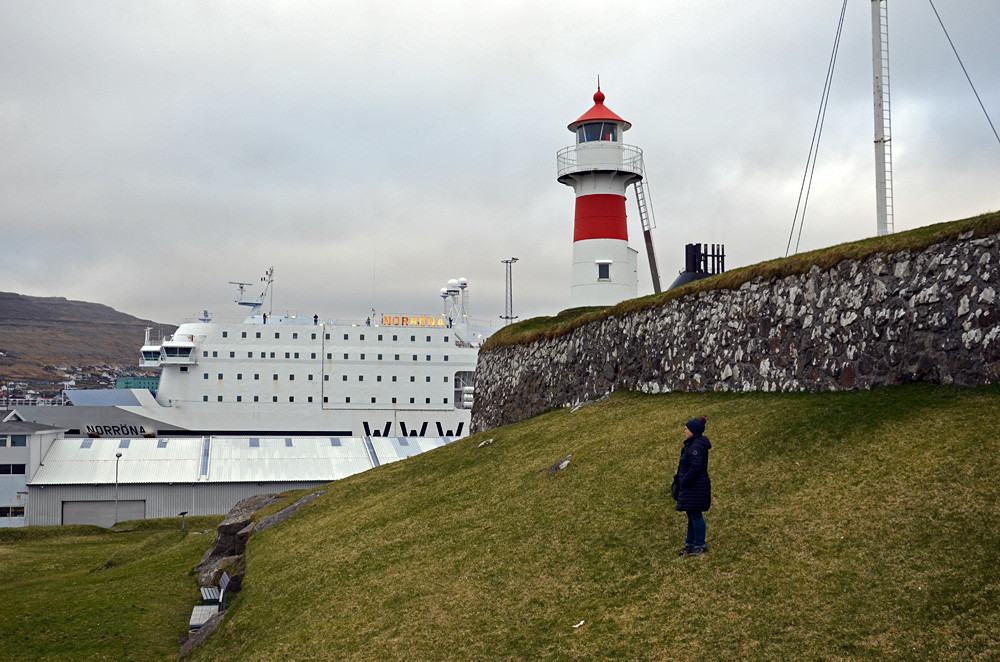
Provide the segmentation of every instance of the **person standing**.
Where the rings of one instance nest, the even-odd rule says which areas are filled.
[[[676,510],[686,512],[688,517],[687,535],[684,549],[677,555],[682,556],[697,556],[707,551],[706,538],[706,525],[704,514],[711,507],[711,484],[708,472],[708,456],[711,443],[704,435],[707,419],[703,417],[689,420],[685,425],[685,438],[675,479],[678,488],[676,496],[677,501]]]

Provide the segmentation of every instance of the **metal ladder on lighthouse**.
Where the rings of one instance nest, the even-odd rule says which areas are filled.
[[[644,181],[640,180],[634,183],[634,187],[637,205],[644,236],[654,293],[661,293],[661,288],[652,241],[651,229],[655,227],[655,221],[653,217],[648,193]]]

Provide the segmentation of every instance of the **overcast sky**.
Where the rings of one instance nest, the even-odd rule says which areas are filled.
[[[608,107],[634,125],[623,138],[644,150],[647,179],[657,225],[653,235],[664,287],[683,266],[684,243],[725,243],[730,269],[784,255],[841,7],[839,0],[801,2],[672,0],[630,2],[342,2],[335,0],[281,2],[1,0],[0,5],[0,203],[0,290],[100,302],[137,316],[175,324],[205,308],[219,315],[235,314],[233,281],[257,281],[269,266],[275,266],[274,309],[330,318],[364,317],[367,312],[440,313],[439,290],[449,278],[468,277],[473,316],[496,319],[504,312],[504,259],[514,256],[514,315],[550,315],[568,307],[574,198],[555,178],[555,152],[575,140],[565,127],[592,106],[598,74]],[[902,230],[1000,209],[1000,148],[927,1],[910,0],[889,3],[895,227]],[[875,235],[870,2],[850,0],[801,245],[804,251]],[[1000,4],[995,0],[937,0],[936,5],[995,125],[1000,123]],[[630,244],[643,252],[641,229],[629,197]],[[644,252],[640,253],[640,294],[652,292]]]

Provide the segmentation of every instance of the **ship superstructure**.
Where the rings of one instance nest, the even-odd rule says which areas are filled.
[[[141,349],[140,367],[158,369],[161,378],[155,397],[147,390],[93,391],[66,391],[75,408],[50,408],[49,421],[82,436],[245,435],[319,435],[335,437],[460,437],[468,433],[475,382],[474,374],[478,348],[492,329],[472,322],[467,313],[467,282],[463,279],[452,280],[442,291],[446,309],[440,314],[411,315],[387,313],[356,320],[322,320],[317,316],[266,313],[264,303],[272,278],[269,270],[263,292],[253,300],[244,299],[246,283],[240,283],[239,305],[250,308],[245,318],[225,319],[203,312],[198,319],[181,324],[173,334],[155,343],[148,335]],[[42,407],[31,418],[47,418]]]

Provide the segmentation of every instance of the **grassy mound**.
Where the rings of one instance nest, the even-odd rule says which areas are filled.
[[[617,395],[575,411],[555,411],[331,484],[329,491],[286,522],[251,539],[246,580],[219,629],[192,654],[192,659],[470,660],[691,659],[871,660],[996,659],[1000,656],[1000,514],[996,476],[1000,473],[1000,390],[915,386],[854,393]],[[691,560],[675,556],[684,538],[685,516],[674,511],[667,486],[677,464],[683,421],[702,414],[709,419],[714,506],[707,516],[710,553]],[[572,453],[569,468],[549,475],[549,465]],[[155,607],[135,594],[136,609]],[[52,607],[64,620],[71,616],[58,604]]]
[[[907,250],[918,252],[943,241],[954,240],[967,233],[970,238],[979,238],[1000,232],[1000,212],[991,212],[974,217],[922,227],[903,232],[851,242],[736,269],[690,283],[677,289],[625,301],[614,306],[603,308],[578,308],[564,311],[555,316],[532,318],[504,327],[492,335],[483,345],[482,350],[487,351],[512,344],[529,343],[544,338],[555,338],[594,321],[660,306],[667,301],[703,291],[736,289],[760,276],[769,280],[807,273],[814,266],[827,270],[848,259],[862,261],[876,254],[892,254]]]

